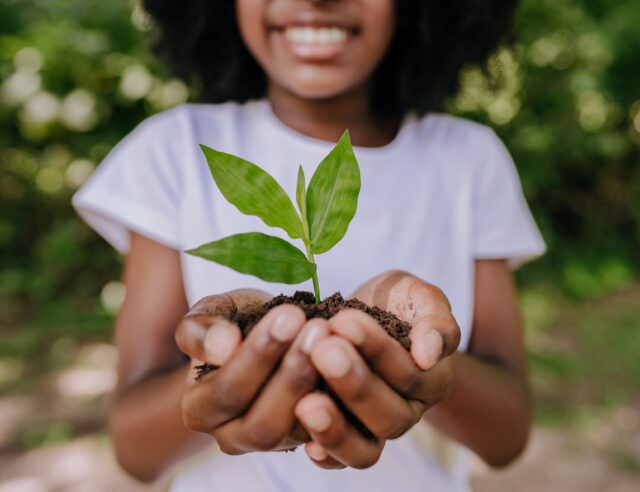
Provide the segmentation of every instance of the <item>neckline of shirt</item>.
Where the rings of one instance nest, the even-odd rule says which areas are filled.
[[[303,145],[309,148],[313,148],[325,152],[334,146],[335,143],[306,135],[290,127],[280,120],[273,112],[270,102],[266,99],[263,99],[244,104],[252,104],[256,107],[257,111],[274,131],[298,145]],[[377,147],[369,147],[353,146],[354,152],[358,155],[370,157],[374,158],[379,157],[384,157],[404,147],[409,140],[412,133],[411,129],[414,127],[418,119],[414,114],[406,114],[400,125],[398,132],[392,141],[383,146]]]

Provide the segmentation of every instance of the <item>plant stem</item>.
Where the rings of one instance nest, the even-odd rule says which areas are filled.
[[[300,210],[300,216],[303,226],[303,242],[304,242],[309,262],[317,266],[314,256],[311,250],[311,242],[309,238],[309,228],[306,213],[306,194],[303,186],[303,193],[302,202],[303,204]],[[320,304],[321,298],[317,273],[317,268],[312,277],[316,304]]]
[[[317,271],[313,273],[312,279],[314,288],[315,300],[316,304],[320,304],[321,298],[318,279],[317,275]],[[316,264],[313,253],[312,253],[310,248],[310,244],[305,242],[306,252],[307,250],[307,256],[310,263]]]

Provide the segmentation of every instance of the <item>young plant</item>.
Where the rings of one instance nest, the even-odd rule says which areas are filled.
[[[253,275],[266,281],[293,284],[312,278],[316,303],[321,301],[320,291],[314,255],[324,253],[334,247],[344,236],[356,212],[360,185],[360,172],[349,138],[349,134],[346,130],[336,145],[318,166],[307,189],[302,165],[298,170],[296,197],[298,212],[287,194],[272,176],[257,166],[236,156],[217,151],[201,145],[213,178],[224,197],[243,213],[259,217],[266,225],[281,228],[293,239],[300,239],[304,243],[306,254],[292,244],[280,238],[256,232],[238,234],[205,244],[187,253],[227,266],[239,272]]]

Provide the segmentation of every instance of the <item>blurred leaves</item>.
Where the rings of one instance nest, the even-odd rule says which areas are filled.
[[[636,350],[640,343],[640,314],[637,308],[640,297],[640,288],[636,285],[595,301],[569,303],[545,292],[526,292],[523,301],[524,313],[529,325],[528,341],[532,379],[539,415],[544,421],[565,423],[576,418],[579,413],[596,408],[604,409],[614,407],[618,404],[637,402],[640,373],[640,360]]]
[[[620,287],[638,274],[640,267],[640,65],[640,3],[634,0],[622,0],[613,3],[602,0],[524,0],[519,11],[517,33],[519,42],[514,53],[501,51],[495,56],[489,72],[504,83],[493,93],[487,79],[477,70],[468,70],[463,76],[464,90],[451,102],[452,111],[494,125],[508,146],[518,166],[529,202],[550,246],[550,253],[540,262],[523,272],[525,281],[545,277],[569,294],[578,297],[592,297]]]
[[[106,284],[120,275],[118,256],[78,220],[70,207],[70,196],[87,178],[116,142],[148,115],[185,101],[189,91],[180,81],[168,79],[147,53],[144,30],[149,27],[144,13],[131,3],[70,0],[6,0],[0,8],[0,210],[0,296],[37,304],[65,296],[83,296],[96,298]]]

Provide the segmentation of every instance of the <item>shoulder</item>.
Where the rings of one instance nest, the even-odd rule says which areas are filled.
[[[465,189],[472,195],[486,182],[519,183],[518,172],[510,152],[497,134],[491,127],[463,118],[441,113],[431,113],[417,121],[418,146],[422,148],[416,152],[421,156],[430,156],[432,168],[455,183],[458,190]]]
[[[182,152],[190,155],[194,151],[199,155],[199,144],[203,144],[233,153],[234,146],[248,134],[250,129],[258,125],[256,117],[262,108],[260,101],[251,101],[245,103],[229,102],[220,104],[200,103],[185,103],[173,108],[151,116],[141,123],[137,129],[143,135],[149,136],[166,150],[178,149]],[[164,140],[158,143],[158,137]]]
[[[145,134],[171,133],[175,135],[175,131],[188,133],[202,126],[208,127],[225,124],[243,116],[247,111],[247,105],[233,102],[223,103],[224,104],[185,103],[147,117],[135,128],[134,132]]]
[[[163,173],[174,177],[191,172],[201,164],[199,144],[206,141],[206,136],[219,141],[224,140],[225,128],[238,126],[231,123],[235,115],[243,112],[242,105],[231,103],[217,105],[209,104],[182,104],[170,109],[149,116],[143,120],[118,143],[100,165],[101,172],[105,172],[107,168],[125,173]]]
[[[491,127],[482,124],[471,120],[442,113],[432,113],[418,120],[418,126],[421,140],[426,145],[434,146],[450,165],[458,169],[462,172],[468,172],[484,174],[490,169],[497,167],[513,167],[513,162],[510,154],[502,140]]]
[[[492,128],[477,122],[464,118],[442,113],[429,113],[418,120],[417,124],[420,132],[426,138],[448,145],[452,144],[459,148],[475,148],[477,151],[479,146],[495,145],[500,140]]]

